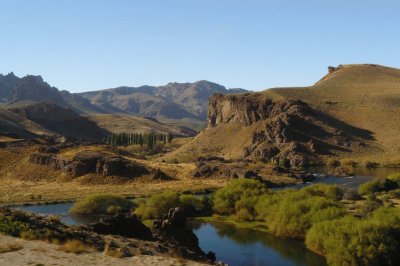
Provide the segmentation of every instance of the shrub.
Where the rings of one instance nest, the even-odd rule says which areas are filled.
[[[251,216],[255,217],[255,206],[260,196],[267,194],[267,189],[265,185],[257,180],[247,179],[232,179],[226,186],[219,190],[214,194],[213,201],[213,209],[215,213],[222,214],[231,215],[240,210],[245,209],[251,214]]]
[[[324,221],[314,224],[308,232],[306,236],[306,246],[317,253],[325,255],[329,265],[398,265],[400,258],[398,251],[400,247],[399,236],[399,210],[394,210],[394,208],[380,208],[371,215],[363,219],[360,219],[350,216],[329,221]]]
[[[179,197],[178,193],[170,191],[165,191],[161,193],[151,197],[146,201],[142,201],[136,209],[134,213],[143,219],[149,219],[157,217],[160,217],[164,215],[168,212],[170,208],[179,207],[180,205]]]
[[[117,209],[124,212],[128,211],[134,207],[133,202],[120,196],[113,195],[107,194],[102,194],[100,195],[91,195],[77,201],[72,207],[69,212],[74,215],[82,215],[105,214],[110,214],[109,212],[117,211]]]
[[[23,248],[23,247],[20,243],[16,242],[11,242],[13,243],[5,243],[0,245],[0,254],[19,250]]]
[[[379,165],[379,163],[371,161],[366,161],[365,164],[366,168],[377,168]]]
[[[398,188],[400,188],[400,172],[398,172],[396,173],[391,174],[386,178],[389,179],[391,181],[396,183]]]
[[[342,166],[349,167],[355,167],[357,166],[357,162],[356,162],[353,160],[348,159],[344,159],[340,161],[340,165]]]
[[[21,222],[13,220],[13,218],[9,216],[0,216],[0,232],[9,235],[16,237],[20,236],[22,232],[27,232],[31,231],[28,224]]]
[[[192,209],[197,211],[201,211],[205,208],[204,203],[204,199],[197,197],[193,195],[184,194],[179,196],[179,206],[180,206],[187,209]]]
[[[275,235],[283,237],[304,238],[306,231],[316,222],[328,220],[343,216],[345,212],[338,204],[333,201],[317,196],[306,196],[308,197],[300,196],[302,193],[297,193],[291,197],[289,197],[280,202],[276,213],[268,216],[266,220],[269,228]]]
[[[373,193],[378,192],[387,191],[395,189],[399,188],[398,187],[397,183],[389,179],[385,179],[381,180],[377,179],[372,181],[364,183],[365,184],[360,185],[358,191],[360,195],[364,195]]]
[[[333,200],[341,200],[343,196],[344,193],[342,189],[341,189],[336,185],[319,184],[315,184],[315,185],[308,186],[301,189],[299,193],[306,193],[312,196],[318,196]]]
[[[339,160],[332,158],[328,158],[326,161],[326,165],[332,167],[336,167],[340,166],[340,164]]]
[[[82,242],[78,240],[67,240],[64,244],[60,249],[68,253],[72,253],[79,254],[86,252],[89,248]]]
[[[135,210],[134,213],[143,219],[151,219],[157,217],[161,217],[165,215],[172,208],[179,207],[184,208],[190,212],[202,212],[210,209],[209,197],[205,197],[201,198],[194,195],[182,194],[181,196],[179,193],[171,191],[165,191],[160,194],[155,195],[146,200],[144,199],[137,200],[138,206]]]

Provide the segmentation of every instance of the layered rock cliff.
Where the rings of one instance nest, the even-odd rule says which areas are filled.
[[[366,145],[365,140],[371,137],[363,130],[355,128],[313,108],[303,101],[290,99],[274,100],[255,93],[229,95],[215,94],[209,99],[208,127],[218,131],[223,125],[230,124],[237,127],[246,128],[250,131],[251,140],[250,145],[243,146],[243,158],[279,161],[285,160],[292,165],[304,165],[316,163],[324,155],[329,155],[337,151],[349,151]],[[241,138],[234,133],[226,134],[226,138]]]

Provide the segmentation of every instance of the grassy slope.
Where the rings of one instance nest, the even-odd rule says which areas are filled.
[[[344,65],[334,72],[327,75],[313,86],[301,88],[283,88],[269,89],[256,94],[253,96],[275,99],[283,99],[287,98],[300,99],[308,103],[315,108],[351,125],[359,128],[371,131],[375,140],[369,143],[370,147],[350,154],[337,154],[345,157],[372,158],[377,161],[399,155],[400,147],[400,70],[376,65]],[[208,154],[220,155],[229,158],[240,158],[242,154],[242,148],[251,142],[251,133],[263,126],[258,123],[248,127],[240,127],[234,124],[227,124],[207,129],[200,134],[191,142],[179,149],[165,156],[166,160],[188,161],[201,155]]]
[[[382,148],[384,153],[388,155],[398,154],[400,150],[400,70],[376,65],[345,65],[332,73],[327,75],[313,86],[306,88],[298,88],[276,89],[266,90],[261,93],[266,97],[280,97],[300,99],[310,104],[318,109],[331,115],[336,118],[354,126],[373,132],[378,147]]]
[[[101,127],[111,132],[116,133],[120,132],[135,133],[142,133],[152,131],[163,133],[167,133],[169,132],[175,135],[186,136],[193,136],[196,132],[190,129],[184,128],[180,126],[161,123],[156,120],[138,116],[125,114],[95,114],[91,115],[87,115],[86,117],[91,120],[97,123]]]

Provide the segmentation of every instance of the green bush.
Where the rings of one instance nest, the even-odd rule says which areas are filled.
[[[380,208],[371,215],[363,219],[359,219],[352,216],[347,216],[343,218],[328,221],[324,221],[314,224],[308,232],[306,236],[306,246],[310,249],[320,254],[325,255],[329,265],[399,265],[400,259],[398,251],[400,247],[399,236],[399,227],[400,217],[398,209],[390,208]]]
[[[379,165],[379,163],[371,161],[366,161],[365,164],[366,168],[377,168]]]
[[[134,213],[143,219],[152,219],[156,217],[161,217],[165,215],[172,208],[179,207],[184,208],[188,210],[201,212],[202,211],[210,208],[207,196],[202,198],[192,195],[184,194],[180,195],[176,192],[170,191],[165,191],[149,198],[148,200],[142,199],[138,202],[138,207],[135,209]]]
[[[333,200],[341,200],[344,194],[343,190],[336,185],[318,184],[314,184],[316,185],[307,186],[301,189],[299,193],[306,193],[312,196],[318,196]]]
[[[398,172],[396,173],[391,174],[386,178],[389,179],[391,181],[396,183],[398,188],[400,188],[400,172]]]
[[[6,216],[0,216],[0,232],[9,235],[16,237],[19,237],[22,233],[26,232],[30,232],[31,230],[28,224],[19,221],[15,221],[12,217]]]
[[[98,195],[93,195],[87,196],[75,202],[75,203],[69,211],[72,215],[84,215],[105,214],[112,214],[118,211],[125,212],[131,210],[134,206],[133,202],[120,196],[113,195],[107,194],[102,194]]]
[[[379,180],[381,179],[377,179],[372,181],[364,183],[365,184],[360,185],[358,191],[360,195],[365,195],[378,192],[393,190],[398,188],[398,187],[397,183],[389,179],[385,179]]]
[[[346,167],[355,167],[357,166],[357,162],[356,162],[353,160],[348,159],[344,159],[340,161],[340,165]]]
[[[224,187],[216,192],[213,197],[213,210],[215,213],[229,215],[234,214],[238,211],[243,212],[244,208],[250,215],[253,219],[255,216],[255,206],[260,196],[267,194],[267,189],[265,185],[257,180],[247,179],[233,179]]]
[[[265,217],[269,230],[276,235],[281,237],[304,238],[306,231],[315,223],[321,221],[333,219],[344,215],[344,211],[338,204],[331,200],[316,196],[302,197],[299,192],[291,197],[286,198],[281,202],[279,204],[276,212]]]
[[[172,208],[179,207],[180,205],[179,197],[178,193],[170,191],[165,191],[155,195],[151,197],[146,201],[144,201],[135,209],[134,213],[143,219],[151,219],[157,217],[161,217],[166,214]]]
[[[332,158],[328,158],[326,161],[326,165],[332,167],[336,167],[340,166],[340,161],[336,159]]]

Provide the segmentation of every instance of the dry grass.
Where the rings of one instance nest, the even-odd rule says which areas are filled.
[[[81,241],[77,240],[68,240],[60,247],[60,251],[61,250],[68,253],[81,254],[86,252],[90,250],[90,248]]]
[[[165,134],[169,132],[175,135],[188,136],[190,131],[191,135],[195,134],[195,132],[190,130],[186,132],[182,127],[176,124],[162,123],[156,120],[137,116],[133,115],[121,114],[93,114],[86,117],[97,123],[100,127],[104,128],[109,131],[115,133],[123,132],[130,133],[144,133],[154,131]]]
[[[20,243],[16,242],[11,242],[13,243],[5,243],[0,245],[0,254],[10,252],[17,251],[23,248],[23,247]]]

